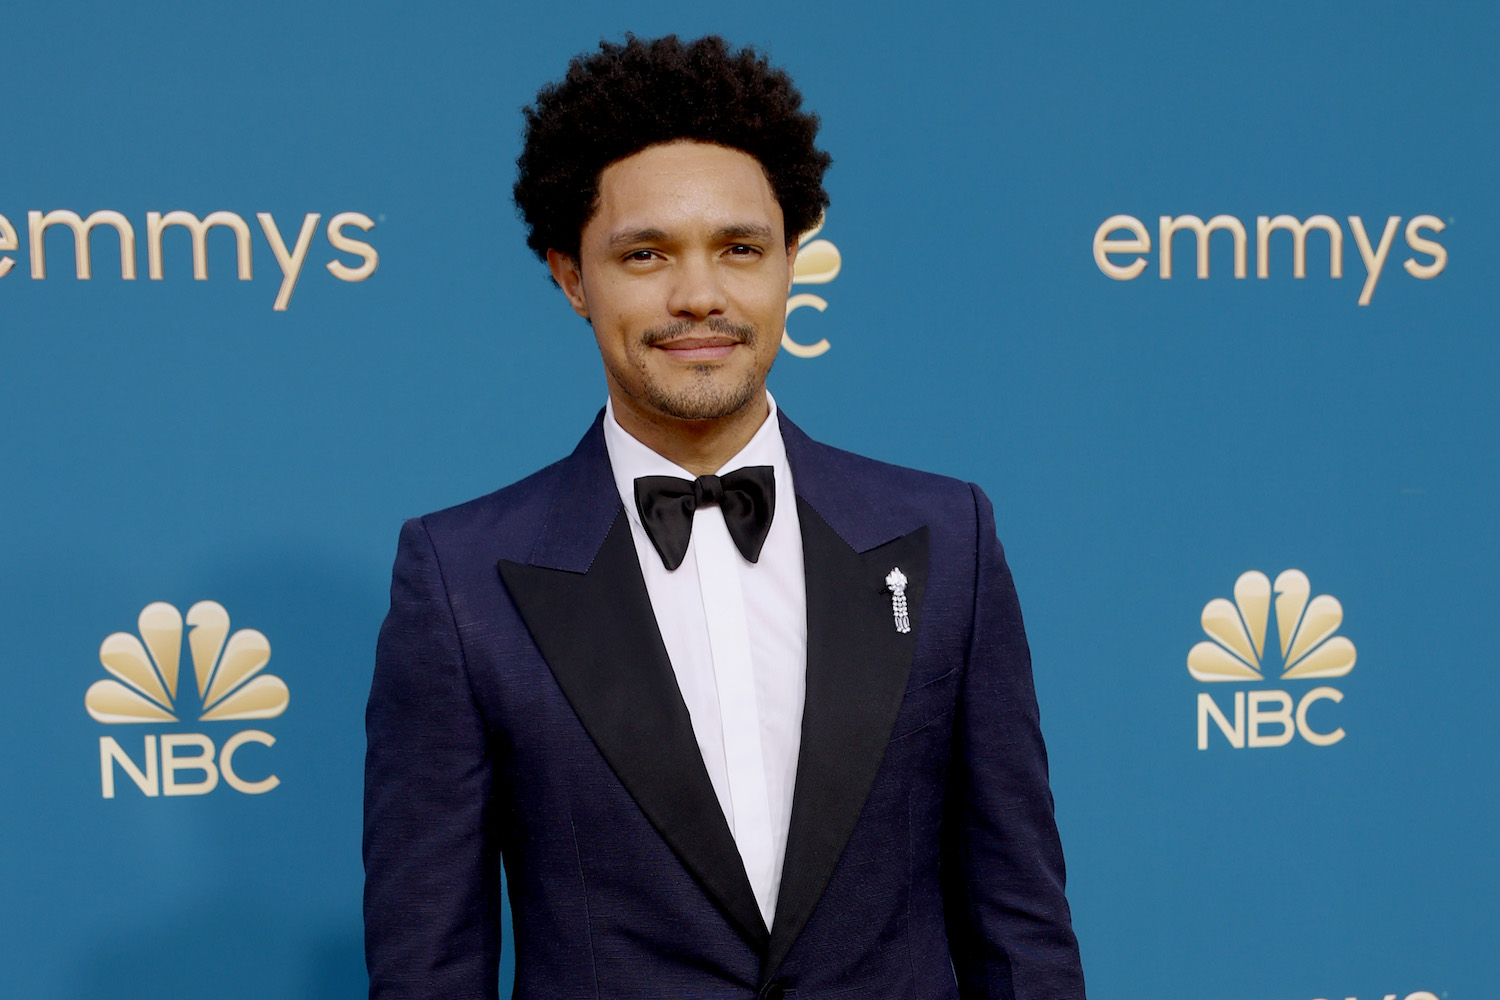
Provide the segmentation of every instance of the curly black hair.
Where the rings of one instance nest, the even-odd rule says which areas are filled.
[[[815,113],[801,110],[802,98],[788,75],[749,47],[732,52],[723,38],[712,35],[684,43],[674,35],[645,41],[628,34],[623,45],[602,40],[598,54],[575,56],[564,79],[541,89],[534,104],[525,108],[524,148],[517,160],[518,178],[513,188],[514,201],[528,229],[528,245],[544,261],[550,248],[578,259],[582,230],[597,208],[598,179],[605,167],[652,145],[679,140],[708,142],[740,150],[759,161],[782,211],[788,244],[814,226],[829,202],[821,180],[832,158],[814,145],[819,122]]]

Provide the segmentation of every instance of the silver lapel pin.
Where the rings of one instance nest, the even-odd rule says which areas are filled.
[[[905,590],[908,580],[897,566],[887,576],[885,580],[887,587],[892,593],[892,608],[895,627],[898,633],[906,634],[910,632],[910,624],[908,606]]]

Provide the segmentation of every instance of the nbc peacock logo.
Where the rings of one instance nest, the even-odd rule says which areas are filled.
[[[106,724],[176,723],[180,715],[195,709],[200,723],[270,719],[282,715],[289,703],[289,690],[281,678],[262,672],[270,660],[271,646],[265,635],[254,629],[231,631],[228,611],[215,601],[199,601],[183,616],[174,605],[159,601],[147,605],[138,616],[138,635],[119,631],[106,637],[99,650],[100,661],[112,678],[97,681],[85,692],[84,705],[91,718]],[[220,748],[207,734],[178,732],[144,734],[141,762],[133,759],[113,736],[100,736],[101,793],[104,798],[115,798],[116,766],[148,797],[208,794],[222,781],[238,792],[260,795],[280,785],[276,775],[249,781],[236,770],[235,753],[248,742],[273,747],[276,738],[259,729],[246,729],[228,737]],[[190,627],[187,638],[197,700],[179,687],[184,624]]]
[[[1234,601],[1216,597],[1204,607],[1200,622],[1210,641],[1198,642],[1187,655],[1188,672],[1201,683],[1262,681],[1278,658],[1266,646],[1269,618],[1274,608],[1280,652],[1278,681],[1291,681],[1338,678],[1347,675],[1355,666],[1356,650],[1350,639],[1336,634],[1343,622],[1343,607],[1337,599],[1324,593],[1313,598],[1310,580],[1301,570],[1287,569],[1273,581],[1257,570],[1241,574],[1233,588]],[[1214,722],[1232,748],[1285,746],[1298,736],[1313,746],[1331,746],[1347,735],[1341,727],[1326,731],[1315,728],[1307,716],[1318,701],[1342,702],[1343,693],[1332,686],[1318,685],[1295,699],[1289,691],[1261,689],[1233,692],[1233,720],[1208,691],[1198,693],[1198,749],[1209,748],[1209,720]]]

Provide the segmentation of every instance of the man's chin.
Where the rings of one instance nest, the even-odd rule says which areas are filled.
[[[701,384],[691,387],[674,390],[658,386],[653,388],[647,400],[657,411],[673,419],[696,422],[723,420],[741,413],[764,395],[764,384],[746,381],[732,386],[706,386]]]

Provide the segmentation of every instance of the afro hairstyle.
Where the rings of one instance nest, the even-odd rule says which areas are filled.
[[[578,260],[582,230],[597,208],[599,176],[607,166],[653,145],[682,140],[711,143],[743,151],[759,161],[782,211],[788,244],[815,225],[830,201],[821,182],[832,157],[814,146],[819,120],[815,113],[801,110],[802,98],[788,75],[749,47],[732,52],[723,38],[712,35],[684,43],[674,35],[646,41],[627,34],[624,44],[601,41],[598,54],[575,56],[564,79],[541,89],[534,104],[525,108],[524,148],[517,160],[518,177],[513,190],[515,203],[528,231],[527,245],[544,261],[550,248]]]

